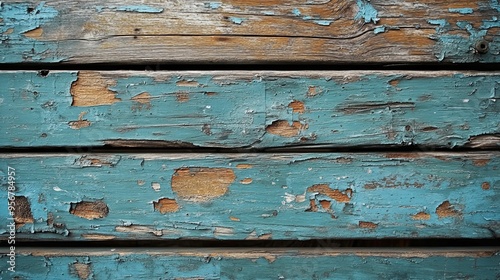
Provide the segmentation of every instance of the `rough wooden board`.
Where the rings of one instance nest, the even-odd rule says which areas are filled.
[[[498,236],[500,232],[500,210],[498,204],[500,185],[498,152],[479,153],[412,153],[330,154],[66,154],[5,154],[1,156],[2,187],[7,188],[7,166],[15,167],[16,201],[28,200],[28,207],[16,213],[19,239],[49,240],[170,239],[184,238],[241,240],[246,239],[382,238],[437,238],[486,238]],[[9,233],[7,223],[0,225],[1,238],[6,240]],[[8,191],[0,193],[0,204],[7,205]],[[1,217],[8,217],[7,207],[1,207]]]
[[[199,248],[181,249],[137,248],[132,249],[92,248],[66,250],[68,248],[25,248],[17,249],[16,272],[7,271],[7,252],[3,247],[0,252],[0,265],[6,268],[1,270],[0,277],[10,278],[15,276],[26,279],[121,279],[125,277],[137,279],[151,279],[161,277],[161,279],[410,279],[495,279],[499,277],[498,266],[500,259],[498,247],[484,248],[416,249],[411,248],[399,249],[379,249],[375,248],[365,249],[290,248],[286,249],[265,248],[243,249],[215,249]]]
[[[333,146],[390,145],[403,146],[413,144],[431,147],[448,147],[465,146],[485,148],[498,148],[500,143],[500,110],[498,98],[500,74],[496,72],[344,71],[293,71],[169,72],[111,71],[107,72],[29,71],[2,71],[0,75],[0,127],[2,132],[0,147],[95,146],[109,145],[131,147],[187,147],[264,148],[297,145]]]
[[[22,0],[3,1],[0,10],[0,63],[38,62],[63,63],[230,63],[314,62],[357,63],[432,62],[500,62],[499,14],[500,7],[497,1],[440,0],[398,1],[336,0],[332,1],[253,1],[249,0],[227,1],[169,1],[145,0],[138,4],[133,0],[110,1],[49,1],[43,2]]]

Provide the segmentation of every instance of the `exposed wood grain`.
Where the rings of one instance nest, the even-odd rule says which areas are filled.
[[[305,145],[342,147],[366,145],[420,145],[424,147],[448,147],[499,148],[500,139],[500,109],[498,99],[500,73],[496,72],[425,72],[311,71],[259,72],[247,71],[225,72],[147,72],[127,71],[93,72],[85,71],[5,72],[0,72],[0,127],[3,134],[0,140],[1,147],[87,146],[152,147],[187,147],[264,148],[297,145]]]
[[[498,264],[500,256],[498,247],[484,248],[418,249],[369,249],[292,248],[284,249],[264,248],[242,249],[216,249],[198,248],[182,249],[170,248],[166,249],[156,248],[91,248],[67,250],[67,248],[19,248],[17,252],[16,273],[5,270],[0,271],[0,277],[27,279],[117,279],[125,276],[136,279],[154,279],[160,276],[166,279],[354,279],[461,279],[465,278],[480,279],[498,279]],[[0,261],[5,265],[8,253],[3,247],[0,252]]]
[[[500,209],[498,203],[500,192],[499,153],[495,152],[458,153],[274,154],[3,154],[0,160],[0,171],[3,179],[8,165],[16,169],[16,196],[25,198],[32,218],[18,223],[18,239],[92,240],[97,239],[174,239],[180,238],[244,240],[248,239],[375,238],[424,238],[428,237],[469,238],[497,237],[500,232]],[[9,232],[6,223],[0,226],[1,239],[7,239]],[[7,192],[1,192],[0,203],[7,205]],[[0,209],[1,216],[7,217],[7,206]],[[1,185],[8,185],[4,178]]]
[[[449,62],[500,62],[499,4],[495,1],[482,0],[432,1],[423,0],[387,1],[349,0],[319,1],[239,1],[169,1],[145,0],[138,4],[131,0],[109,1],[55,1],[12,0],[3,2],[0,11],[1,63],[38,62],[91,63],[212,63],[333,62],[340,63]]]

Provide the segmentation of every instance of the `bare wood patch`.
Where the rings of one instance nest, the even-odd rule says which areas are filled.
[[[176,170],[172,176],[172,190],[182,199],[194,201],[207,201],[224,195],[227,191],[230,184],[233,183],[236,177],[232,169],[226,168],[217,168],[195,167],[190,168],[181,168]]]
[[[83,201],[75,203],[71,203],[70,208],[70,214],[83,218],[90,220],[107,217],[109,210],[107,204],[100,200],[96,201]]]
[[[197,87],[201,85],[197,82],[192,80],[181,80],[176,82],[176,85],[182,87]]]
[[[112,235],[98,234],[84,234],[80,235],[85,239],[92,240],[111,240],[116,238],[117,237]]]
[[[238,169],[249,169],[253,168],[253,165],[249,164],[237,164],[236,167]]]
[[[378,227],[378,224],[371,222],[363,221],[359,221],[358,226],[361,228],[374,229]]]
[[[86,112],[81,112],[79,115],[78,120],[76,121],[72,121],[68,122],[69,127],[76,130],[79,129],[86,127],[89,127],[91,124],[91,122],[82,118],[88,113]]]
[[[90,264],[80,263],[76,262],[76,263],[71,264],[70,270],[71,274],[75,275],[80,279],[84,280],[89,279],[89,277],[91,274],[91,266]]]
[[[131,225],[129,226],[117,226],[115,227],[115,231],[124,233],[137,234],[152,234],[155,236],[160,236],[164,235],[162,230],[158,230],[151,227],[144,226],[138,225]]]
[[[14,222],[15,222],[17,228],[24,226],[27,223],[33,223],[34,219],[32,214],[31,207],[30,203],[27,197],[23,196],[15,196]]]
[[[180,91],[182,92],[177,92],[176,95],[176,100],[181,103],[183,103],[189,101],[190,97],[189,98],[189,94],[188,92],[184,92]]]
[[[451,205],[449,201],[445,201],[439,205],[436,209],[436,214],[437,214],[439,218],[453,217],[457,217],[461,215],[460,211],[456,210],[452,204]]]
[[[240,183],[246,185],[250,184],[254,181],[253,180],[252,178],[245,178],[241,180],[240,179]]]
[[[273,122],[272,123],[272,124],[267,126],[266,128],[266,132],[284,137],[291,137],[299,135],[299,133],[303,130],[307,128],[307,126],[302,124],[301,123],[297,121],[293,121],[291,125],[289,122],[285,120],[278,120]]]
[[[476,159],[478,160],[473,160],[473,164],[480,167],[485,166],[489,163],[490,159]]]
[[[295,101],[290,102],[288,106],[290,108],[291,108],[294,113],[298,113],[300,114],[304,113],[305,109],[305,106],[303,102],[301,101],[293,100]]]
[[[345,203],[350,202],[350,200],[352,196],[352,191],[351,189],[347,189],[343,192],[337,189],[332,189],[326,184],[317,184],[312,186],[307,189],[308,192],[316,192],[320,194],[325,195],[333,199],[338,202]]]
[[[175,199],[163,198],[162,198],[157,201],[153,202],[154,210],[159,212],[162,214],[176,212],[179,210],[179,206]]]
[[[24,36],[33,39],[38,39],[42,36],[43,32],[43,29],[40,27],[34,29],[23,33]]]
[[[490,188],[490,183],[488,182],[484,182],[481,184],[481,188],[484,190],[489,190]]]
[[[412,215],[412,219],[417,220],[429,220],[431,216],[429,216],[431,215],[425,212],[419,212],[419,213]]]
[[[107,79],[97,72],[87,71],[80,71],[78,74],[78,78],[71,86],[70,92],[73,97],[72,106],[91,106],[110,105],[122,100],[116,97],[116,93],[108,88],[117,84],[116,81],[111,79]]]

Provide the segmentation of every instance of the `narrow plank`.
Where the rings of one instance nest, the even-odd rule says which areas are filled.
[[[459,63],[482,62],[495,63],[500,61],[499,4],[495,1],[483,0],[473,1],[463,0],[451,1],[439,0],[369,1],[365,0],[303,1],[295,0],[262,2],[249,0],[201,1],[192,0],[163,2],[154,0],[145,0],[138,4],[131,0],[109,1],[78,1],[71,5],[64,1],[11,0],[2,2],[0,9],[0,63],[34,63],[38,62],[57,63],[261,63],[285,62],[346,63],[448,62]]]
[[[174,239],[181,238],[238,240],[247,239],[274,239],[278,240],[328,238],[492,238],[500,235],[500,214],[499,203],[500,178],[498,170],[500,159],[498,152],[466,153],[285,154],[6,154],[1,155],[0,163],[3,187],[8,188],[8,165],[15,174],[11,180],[17,191],[0,193],[0,204],[7,205],[9,196],[15,199],[17,210],[13,211],[14,221],[7,211],[7,207],[0,207],[0,215],[17,225],[17,239],[49,240]],[[0,225],[1,240],[6,240],[11,232],[5,223]]]
[[[106,279],[126,277],[136,279],[199,279],[419,279],[498,279],[498,264],[500,260],[499,247],[482,248],[418,249],[413,248],[397,249],[355,249],[301,248],[278,249],[272,248],[236,249],[216,249],[198,248],[186,249],[136,248],[132,249],[92,248],[67,250],[67,248],[25,248],[17,249],[15,273],[2,268],[0,277],[19,279]],[[4,247],[0,252],[1,265],[5,267],[8,253]]]
[[[419,145],[430,147],[450,147],[464,146],[484,148],[500,148],[500,102],[497,103],[499,72],[424,72],[314,71],[256,72],[248,71],[226,72],[148,72],[126,71],[95,72],[41,71],[2,71],[0,75],[0,127],[3,134],[0,140],[0,147],[99,146],[107,145],[111,146],[261,148],[302,145],[345,147],[368,145]]]

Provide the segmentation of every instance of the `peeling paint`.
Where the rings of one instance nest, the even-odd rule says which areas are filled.
[[[240,25],[247,19],[236,17],[229,17],[229,20],[234,24]]]
[[[150,6],[142,5],[132,5],[128,6],[120,6],[115,8],[116,11],[130,12],[143,13],[159,13],[163,12],[163,8],[158,8]]]
[[[471,8],[449,8],[448,11],[454,13],[459,13],[464,15],[467,14],[471,14],[473,13],[473,9]]]
[[[373,22],[375,25],[379,20],[378,15],[378,11],[373,7],[369,0],[356,0],[357,5],[358,7],[358,11],[355,17],[356,20],[360,19],[364,19],[364,22],[367,23]]]

